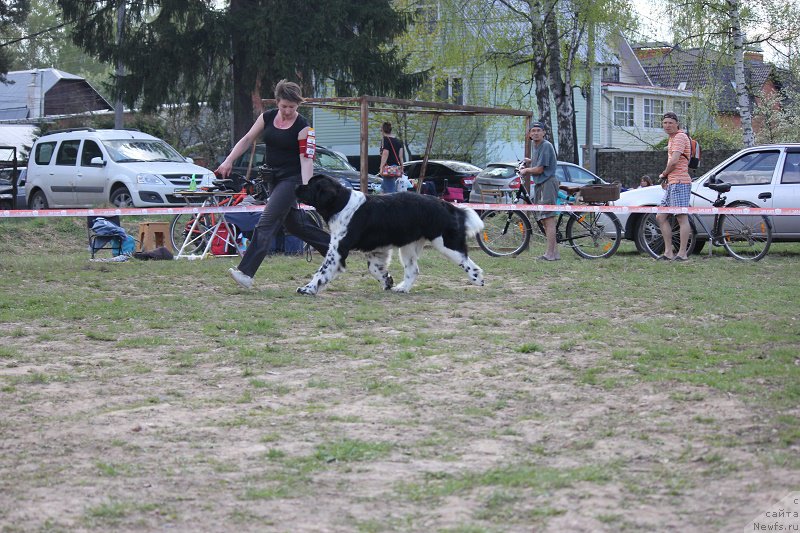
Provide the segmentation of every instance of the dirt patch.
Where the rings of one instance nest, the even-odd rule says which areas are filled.
[[[265,281],[256,292],[240,292],[226,283],[223,263],[182,274],[176,265],[156,266],[155,275],[130,277],[120,269],[84,272],[84,280],[101,293],[124,281],[133,307],[112,318],[113,303],[86,310],[52,307],[45,317],[5,322],[1,357],[0,521],[4,531],[58,530],[297,531],[681,531],[737,530],[798,486],[797,443],[783,438],[774,416],[798,416],[796,408],[773,409],[763,403],[707,385],[641,376],[637,353],[646,351],[633,337],[608,342],[591,331],[617,330],[650,303],[643,297],[637,309],[580,307],[579,320],[572,314],[583,297],[563,293],[558,280],[547,286],[536,269],[505,278],[497,271],[485,291],[466,286],[445,262],[428,264],[416,292],[405,297],[377,292],[372,281],[356,267],[318,299],[294,297],[282,269],[314,270],[295,259],[279,259],[264,267]],[[187,296],[173,287],[202,278],[205,295]],[[579,278],[583,267],[564,260],[563,279]],[[20,299],[37,284],[35,272],[14,291]],[[67,303],[78,297],[80,289],[59,283]],[[202,305],[214,312],[205,316],[191,312]],[[159,316],[147,316],[146,307],[157,308]],[[80,272],[78,260],[65,270]],[[724,319],[705,314],[705,322]],[[658,343],[658,331],[647,342]]]

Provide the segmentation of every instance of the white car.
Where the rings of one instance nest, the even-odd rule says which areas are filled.
[[[178,205],[186,205],[186,200],[175,195],[175,191],[188,189],[193,175],[197,186],[212,185],[213,173],[208,169],[195,165],[164,141],[136,130],[95,130],[91,128],[78,128],[44,135],[34,142],[29,160],[26,187],[28,206],[33,209],[90,207],[110,203],[118,207],[148,207]]]
[[[800,207],[800,144],[777,144],[759,146],[741,150],[701,176],[693,179],[690,205],[694,207],[708,207],[716,197],[716,193],[704,185],[712,178],[732,185],[731,191],[725,194],[728,204],[735,201],[747,203],[760,208],[777,208]],[[634,241],[638,250],[652,253],[647,244],[647,236],[658,231],[652,214],[633,213],[618,215],[624,231],[624,238]],[[623,192],[614,205],[619,206],[658,206],[665,192],[657,185]],[[776,216],[772,218],[773,241],[800,241],[800,216]],[[698,252],[709,238],[702,226],[691,221],[697,232],[698,241],[694,251]],[[708,228],[713,226],[713,215],[701,217]]]

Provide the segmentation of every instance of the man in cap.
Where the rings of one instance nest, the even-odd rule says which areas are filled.
[[[558,196],[559,182],[556,176],[557,162],[555,149],[551,143],[544,138],[546,130],[543,122],[537,121],[532,123],[528,131],[528,137],[532,140],[531,157],[524,160],[530,165],[520,171],[521,176],[530,176],[534,185],[534,203],[541,205],[556,205]],[[543,224],[547,241],[547,251],[540,259],[551,261],[560,260],[560,253],[557,247],[556,232],[556,212],[550,211],[537,211],[534,216]]]

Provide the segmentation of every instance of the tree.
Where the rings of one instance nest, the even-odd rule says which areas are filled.
[[[7,35],[7,32],[12,26],[20,24],[25,18],[30,8],[30,0],[0,0],[0,35]],[[5,42],[0,48],[0,82],[6,82],[5,74],[9,71],[12,59],[10,50]]]
[[[737,106],[742,126],[742,144],[746,147],[753,146],[755,139],[753,131],[751,94],[759,92],[760,88],[748,87],[744,51],[751,46],[766,46],[788,59],[800,35],[800,12],[795,1],[771,0],[755,0],[744,5],[738,0],[670,0],[669,9],[676,45],[711,48],[732,58],[737,99]]]
[[[330,80],[340,96],[357,92],[406,95],[421,82],[423,76],[403,73],[405,61],[389,43],[406,28],[406,19],[393,11],[389,0],[330,0],[323,2],[297,2],[290,0],[230,0],[229,4],[219,10],[213,0],[147,0],[125,3],[125,30],[117,45],[116,10],[119,0],[88,2],[81,0],[58,0],[66,18],[75,22],[73,34],[76,43],[96,57],[112,63],[120,59],[127,73],[118,83],[119,94],[128,107],[137,104],[147,111],[169,103],[187,103],[195,111],[203,101],[217,108],[229,90],[233,91],[234,137],[240,138],[253,123],[253,99],[271,96],[271,88],[282,78],[297,80],[302,84],[306,95],[312,94],[315,87]]]

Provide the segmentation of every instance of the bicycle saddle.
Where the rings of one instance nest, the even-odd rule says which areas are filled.
[[[224,190],[230,188],[233,184],[235,180],[229,179],[216,179],[212,181],[212,183],[216,189]]]
[[[704,186],[713,190],[719,193],[726,193],[730,191],[732,187],[731,183],[727,183],[719,181],[711,182],[710,180],[704,184]]]

